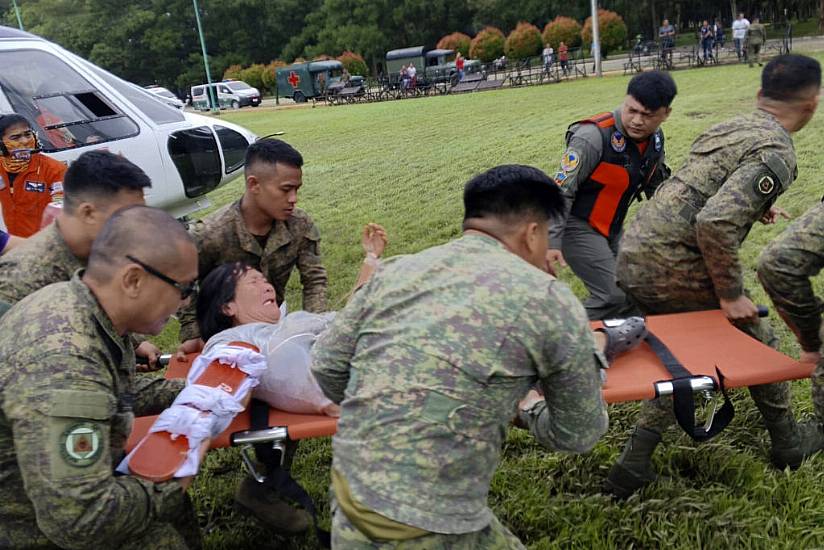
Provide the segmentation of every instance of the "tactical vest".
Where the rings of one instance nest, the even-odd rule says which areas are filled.
[[[613,113],[602,113],[591,118],[574,123],[569,128],[566,135],[566,141],[568,145],[576,127],[581,124],[595,124],[599,128],[602,138],[602,154],[600,162],[593,171],[589,178],[579,184],[571,210],[572,214],[587,221],[597,231],[606,237],[611,238],[619,234],[629,207],[631,203],[647,185],[654,174],[663,156],[664,144],[663,132],[659,129],[649,138],[645,152],[641,154],[636,143],[617,129]]]

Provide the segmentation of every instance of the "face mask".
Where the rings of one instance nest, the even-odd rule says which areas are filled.
[[[36,141],[35,134],[30,130],[14,134],[3,139],[3,144],[9,154],[2,157],[2,163],[5,170],[9,173],[18,173],[27,169],[30,163],[31,156],[36,147]]]

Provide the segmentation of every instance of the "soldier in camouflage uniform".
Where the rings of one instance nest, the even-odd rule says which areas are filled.
[[[524,548],[494,516],[486,504],[490,480],[499,458],[501,444],[519,401],[537,381],[547,399],[523,401],[519,417],[541,444],[553,449],[581,452],[589,450],[606,430],[608,423],[599,374],[604,359],[591,334],[583,307],[567,287],[546,272],[547,219],[564,208],[560,189],[540,170],[522,166],[500,166],[472,179],[465,188],[464,237],[413,255],[389,259],[350,301],[313,348],[313,371],[326,395],[343,408],[333,447],[332,481],[335,498],[331,541],[336,548]]]
[[[298,268],[303,288],[303,310],[318,313],[326,310],[327,273],[322,264],[319,247],[320,233],[307,213],[296,207],[298,189],[302,186],[302,157],[297,151],[283,141],[268,138],[250,145],[246,154],[245,167],[246,189],[240,200],[224,207],[194,224],[190,230],[199,250],[199,274],[201,281],[213,268],[228,262],[242,261],[260,271],[275,288],[279,305],[284,300],[287,283],[294,267]],[[181,340],[185,342],[181,349],[187,352],[198,351],[202,346],[199,335],[193,306],[181,312]]]
[[[68,281],[77,270],[85,266],[93,241],[108,218],[121,207],[144,204],[144,189],[151,187],[151,181],[143,171],[126,158],[106,151],[92,151],[85,153],[72,163],[64,177],[64,201],[62,210],[56,221],[30,238],[0,259],[0,317],[11,306],[39,289],[56,282]],[[138,356],[146,357],[154,365],[160,350],[148,341],[140,341],[136,351]]]
[[[275,288],[278,305],[284,301],[287,283],[294,268],[299,271],[303,288],[303,309],[318,314],[326,309],[327,274],[322,264],[319,247],[320,233],[310,217],[296,206],[298,189],[302,186],[302,158],[299,152],[281,140],[265,139],[250,145],[245,156],[246,189],[240,200],[213,213],[193,225],[191,232],[199,251],[199,276],[201,281],[215,268],[225,263],[241,261],[260,271]],[[235,498],[245,509],[255,510],[257,518],[273,530],[286,534],[293,534],[307,530],[311,522],[307,513],[289,506],[272,491],[247,477],[240,486]],[[182,344],[178,350],[182,353],[191,353],[202,349],[193,300],[180,314]],[[295,443],[291,443],[287,456],[293,456]]]
[[[197,278],[196,248],[180,223],[161,211],[137,205],[118,212],[108,220],[94,244],[86,273],[80,272],[69,281],[50,285],[19,301],[0,321],[0,547],[64,548],[189,548],[201,545],[193,510],[184,490],[191,478],[154,483],[130,476],[115,476],[113,470],[124,455],[124,448],[135,415],[157,414],[175,398],[158,379],[153,391],[134,392],[135,359],[128,338],[128,331],[158,334]]]
[[[769,326],[757,318],[757,309],[746,295],[738,249],[757,220],[772,224],[781,210],[771,206],[796,178],[796,158],[790,134],[803,128],[817,109],[821,70],[818,61],[797,54],[777,57],[764,68],[755,112],[718,124],[694,140],[687,162],[659,188],[653,200],[642,207],[627,229],[617,261],[618,283],[645,314],[661,314],[721,308],[732,323],[752,336],[774,347],[778,344]],[[675,423],[670,401],[656,400],[644,403],[637,427],[607,479],[607,489],[622,498],[656,479],[650,460],[665,428]],[[790,408],[789,383],[754,386],[749,389],[767,425],[772,441],[771,459],[776,466],[796,466],[801,462],[800,436]]]
[[[819,203],[792,224],[761,253],[758,264],[758,276],[779,314],[796,336],[802,349],[801,361],[817,364],[812,376],[812,398],[817,418],[813,423],[801,426],[805,455],[824,448],[824,363],[821,359],[822,340],[821,331],[821,301],[815,296],[810,279],[819,273],[824,266],[824,203]]]

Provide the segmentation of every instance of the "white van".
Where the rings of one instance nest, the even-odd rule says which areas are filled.
[[[251,86],[245,82],[237,80],[225,80],[221,82],[209,84],[203,84],[191,87],[192,105],[194,109],[204,111],[210,110],[210,106],[216,97],[219,109],[238,109],[245,106],[258,107],[261,103],[261,95],[258,89]],[[212,89],[211,95],[209,91],[210,85]]]
[[[8,27],[0,28],[0,113],[18,113],[28,118],[35,128],[44,152],[59,160],[70,162],[87,150],[104,149],[123,155],[142,168],[152,180],[152,188],[146,192],[147,203],[181,217],[208,206],[205,194],[242,173],[245,151],[257,136],[240,126],[216,119],[178,110],[163,103],[143,88],[125,81],[56,45],[34,35]]]

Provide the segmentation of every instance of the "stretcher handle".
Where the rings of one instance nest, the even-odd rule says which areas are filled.
[[[288,431],[287,427],[279,426],[258,430],[249,430],[233,433],[230,438],[232,446],[274,442],[285,440],[288,436]]]
[[[157,361],[159,365],[165,367],[169,364],[173,356],[172,354],[164,354],[159,356]],[[148,365],[149,363],[148,358],[140,356],[136,356],[135,360],[136,364],[141,365]]]
[[[697,376],[689,380],[691,388],[693,392],[706,391],[710,391],[715,390],[717,386],[715,381],[712,377],[706,376]],[[672,395],[674,390],[672,381],[661,381],[654,384],[657,397]]]

